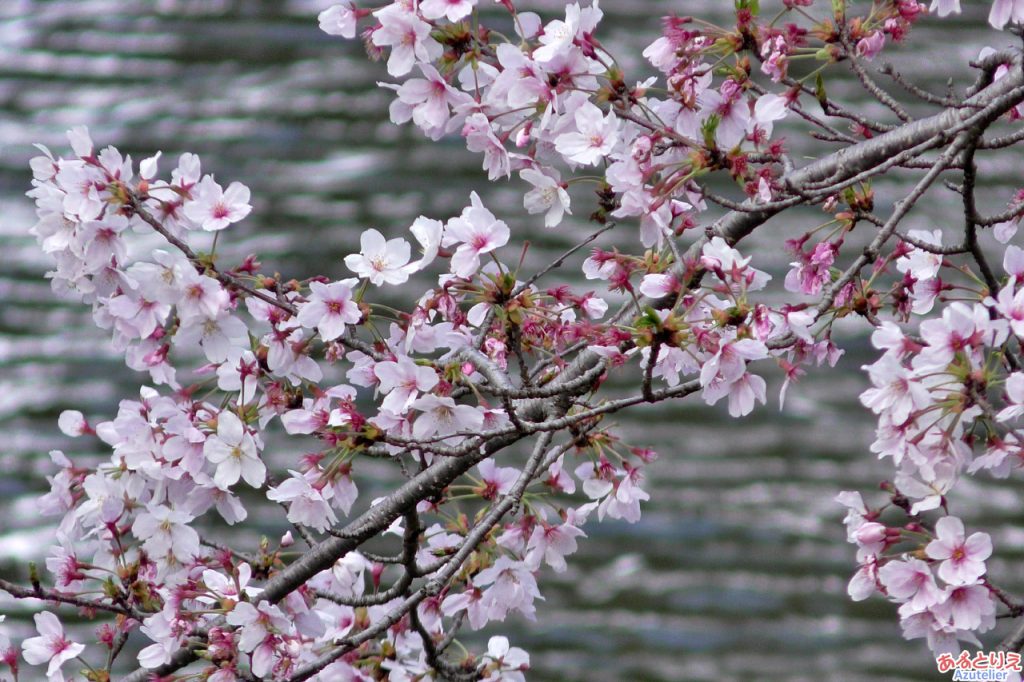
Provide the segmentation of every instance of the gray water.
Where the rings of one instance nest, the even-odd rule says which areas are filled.
[[[82,307],[57,301],[42,276],[48,264],[26,232],[35,220],[28,199],[30,141],[64,150],[64,129],[86,123],[98,145],[115,144],[138,159],[162,149],[168,164],[184,150],[197,152],[221,181],[240,179],[253,189],[255,210],[220,246],[226,260],[257,251],[270,269],[292,276],[344,273],[340,261],[367,226],[398,235],[421,213],[442,219],[460,210],[474,187],[518,235],[530,230],[534,265],[565,248],[588,227],[578,219],[556,232],[541,232],[520,217],[521,188],[517,182],[489,184],[458,140],[433,145],[408,128],[396,129],[386,118],[390,94],[374,86],[387,77],[382,65],[368,64],[359,44],[321,35],[314,18],[327,1],[0,0],[0,434],[0,572],[23,577],[25,561],[42,557],[52,526],[35,514],[34,499],[44,488],[50,448],[96,455],[95,445],[62,438],[55,421],[61,409],[81,408],[96,421],[113,416],[118,399],[134,395],[145,378],[126,370]],[[833,497],[842,489],[872,490],[892,469],[869,454],[873,423],[855,399],[866,383],[857,367],[871,360],[862,329],[851,329],[850,351],[835,372],[812,373],[790,391],[786,411],[778,411],[775,379],[769,405],[739,423],[692,400],[616,417],[629,442],[654,446],[662,456],[648,471],[652,498],[639,525],[594,522],[566,574],[544,573],[537,624],[514,619],[500,628],[532,653],[532,680],[937,680],[924,643],[901,641],[893,608],[878,599],[852,605],[844,595],[853,560]],[[990,572],[1009,588],[1024,589],[1018,483],[963,482],[953,507],[992,531],[997,548]],[[974,24],[926,21],[910,44],[888,57],[919,82],[939,89],[948,76],[964,77],[965,66],[992,34]],[[715,17],[729,3],[646,0],[605,0],[602,40],[614,48],[636,80],[647,74],[638,50],[656,34],[659,16],[674,11]],[[773,223],[748,248],[759,266],[779,273],[786,259],[773,245],[814,223]],[[1008,184],[992,187],[993,196],[1007,197],[1020,158],[1013,154],[982,170]],[[0,601],[14,635],[28,634],[28,611],[23,604]],[[930,201],[913,219],[920,228],[941,220],[948,205]],[[900,184],[879,181],[880,200],[892,201]],[[537,2],[547,19],[561,12],[562,2]],[[850,83],[837,83],[830,94],[854,91]],[[578,196],[577,215],[584,216],[588,197]],[[976,7],[966,19],[983,21],[983,10]]]

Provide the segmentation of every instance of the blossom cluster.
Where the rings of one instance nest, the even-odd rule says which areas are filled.
[[[994,551],[988,533],[966,535],[962,519],[946,514],[930,525],[922,515],[946,505],[945,496],[962,476],[983,472],[1004,479],[1023,464],[1019,431],[1024,408],[1024,374],[1014,365],[1012,348],[1024,338],[1024,249],[1009,244],[1004,257],[1005,282],[1000,290],[970,305],[956,300],[943,308],[941,316],[920,320],[916,338],[906,333],[892,321],[883,322],[872,335],[872,344],[883,353],[875,363],[865,368],[874,386],[860,395],[863,404],[878,415],[877,437],[870,449],[880,457],[891,458],[897,473],[889,486],[894,502],[911,520],[904,528],[883,525],[878,510],[869,511],[858,493],[844,493],[839,500],[850,509],[846,521],[849,540],[857,545],[860,567],[849,587],[853,599],[864,599],[878,589],[900,604],[901,627],[908,638],[925,637],[935,653],[959,652],[959,640],[979,644],[974,634],[993,629],[1001,592],[986,581],[986,561]],[[905,275],[898,288],[911,289],[903,304],[905,314],[925,315],[947,291],[966,287],[941,282],[944,259],[927,248],[941,245],[941,231],[912,233],[921,247],[909,246],[898,251],[894,266]],[[907,554],[904,542],[924,548]]]
[[[914,519],[902,529],[887,525],[854,494],[846,495],[848,532],[861,564],[850,591],[858,599],[878,589],[899,603],[905,633],[946,651],[993,626],[1000,593],[985,577],[992,542],[949,514],[932,523],[920,515],[939,509],[957,477],[983,470],[1005,477],[1021,462],[1016,423],[1024,413],[1024,377],[1013,355],[1024,335],[1024,251],[1006,247],[1001,287],[946,282],[941,232],[910,232],[887,249],[872,277],[893,279],[889,292],[839,268],[850,232],[868,219],[873,196],[864,182],[797,196],[784,179],[792,164],[775,124],[832,100],[794,75],[802,58],[821,62],[818,71],[875,57],[928,13],[917,1],[878,2],[860,17],[842,3],[787,0],[780,21],[760,18],[757,2],[738,0],[735,26],[719,27],[673,16],[642,54],[657,76],[632,81],[596,36],[603,15],[597,1],[547,21],[504,0],[485,12],[476,0],[401,0],[370,10],[346,1],[321,13],[319,23],[328,34],[363,38],[372,57],[386,58],[391,121],[416,125],[430,139],[459,134],[492,181],[517,177],[525,211],[550,229],[588,212],[600,229],[542,272],[523,273],[521,241],[475,192],[457,217],[420,216],[398,235],[381,226],[362,230],[358,251],[346,255],[331,273],[294,280],[264,273],[255,255],[229,267],[216,249],[252,210],[250,190],[238,181],[223,185],[190,153],[161,175],[159,153],[136,164],[112,146],[98,150],[84,127],[69,131],[70,156],[43,152],[31,162],[38,222],[31,231],[55,265],[48,275],[56,293],[83,301],[130,366],[150,381],[108,421],[67,410],[58,421],[64,434],[99,440],[111,455],[97,464],[52,451],[56,471],[39,508],[60,521],[46,564],[54,589],[29,595],[117,615],[96,632],[111,661],[132,632],[144,637],[138,678],[170,674],[198,659],[205,679],[357,680],[522,679],[530,657],[498,635],[481,655],[445,653],[464,623],[475,630],[514,615],[535,618],[541,570],[564,571],[590,517],[639,521],[652,450],[625,444],[601,419],[625,407],[695,394],[741,418],[769,399],[756,363],[774,364],[785,373],[780,398],[810,365],[834,365],[844,352],[831,339],[834,321],[854,314],[876,326],[872,341],[885,354],[867,370],[874,385],[862,402],[880,416],[875,452],[896,464],[893,503]],[[810,201],[823,204],[828,223],[787,244],[796,259],[782,282],[786,303],[767,295],[773,278],[736,247],[737,237],[698,228],[716,203],[744,216]],[[22,643],[23,659],[60,681],[86,651],[50,612],[36,617],[39,636]],[[252,510],[281,510],[293,530],[248,550],[218,542],[216,528],[247,522]],[[408,481],[382,499],[359,499],[359,467],[370,457],[390,462]],[[620,239],[578,258],[588,289],[540,283],[551,270],[612,228]],[[641,393],[621,399],[599,391],[612,372],[641,379]],[[404,311],[374,300],[386,286],[413,290]],[[736,183],[741,202],[715,195],[704,181],[711,174]],[[856,116],[846,141],[855,144],[884,131]],[[1019,2],[994,4],[992,24],[1018,21]],[[528,460],[507,456],[502,449],[531,437],[537,441]],[[267,445],[282,433],[295,438],[288,456]],[[577,188],[593,186],[595,203],[582,212]],[[925,546],[916,556],[886,553],[915,540]],[[390,556],[362,546],[370,541],[400,549]],[[893,320],[879,320],[884,298],[893,303]],[[949,14],[957,3],[935,1],[932,10]],[[916,336],[900,325],[921,316]],[[1017,212],[999,231],[1012,238]]]

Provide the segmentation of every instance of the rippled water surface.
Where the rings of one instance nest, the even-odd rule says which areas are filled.
[[[52,530],[34,511],[52,447],[88,453],[89,444],[68,443],[55,428],[59,410],[78,407],[99,420],[114,415],[118,399],[135,394],[141,378],[126,371],[81,307],[56,301],[42,276],[47,264],[26,233],[33,221],[27,166],[34,140],[63,150],[63,130],[86,123],[99,144],[113,144],[141,159],[159,148],[169,158],[194,150],[221,181],[241,179],[253,189],[255,212],[220,248],[228,259],[258,251],[270,268],[289,275],[344,274],[340,258],[355,249],[360,230],[371,225],[398,235],[421,213],[441,219],[459,210],[473,187],[514,230],[531,231],[531,262],[542,263],[587,228],[579,219],[558,232],[543,232],[519,218],[522,188],[516,182],[489,184],[457,140],[434,145],[387,122],[388,93],[374,86],[387,76],[381,64],[368,64],[359,46],[320,34],[314,17],[327,3],[304,1],[1,0],[0,5],[0,426],[0,573],[20,575],[26,559],[39,559]],[[811,375],[791,391],[785,412],[773,404],[740,423],[692,402],[658,406],[617,418],[630,441],[655,446],[662,458],[648,470],[652,499],[640,524],[594,523],[565,575],[544,574],[546,601],[538,607],[538,622],[510,621],[513,640],[532,651],[534,680],[934,680],[923,644],[901,642],[892,609],[879,600],[853,605],[844,596],[852,560],[832,497],[841,489],[872,489],[891,469],[868,454],[872,424],[855,399],[866,383],[856,368],[871,359],[860,331],[851,330],[850,350],[837,373]],[[989,34],[975,24],[928,21],[917,32],[914,46],[891,55],[904,72],[937,89],[950,76],[961,77]],[[966,482],[955,501],[990,525],[999,551],[991,570],[1010,587],[1023,588],[1019,485]],[[606,0],[604,34],[638,80],[647,72],[636,57],[664,14],[674,11],[715,17],[727,3],[647,0]],[[803,226],[775,220],[749,248],[760,266],[779,273],[786,260],[774,243],[813,224],[811,215]],[[1009,186],[1019,182],[1019,157],[1011,154],[982,169]],[[919,226],[941,224],[948,206],[936,200],[915,216]],[[28,629],[22,605],[0,602],[18,636]],[[880,201],[891,201],[898,186],[886,180],[877,184]],[[539,1],[530,6],[554,17],[564,3]],[[853,92],[849,83],[836,83],[831,93]],[[793,130],[794,147],[813,154]],[[983,19],[977,7],[965,19]]]

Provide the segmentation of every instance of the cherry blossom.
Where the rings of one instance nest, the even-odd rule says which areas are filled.
[[[570,205],[570,198],[567,191],[562,186],[557,175],[553,177],[535,169],[525,169],[520,172],[520,177],[525,181],[530,183],[534,188],[524,196],[524,206],[529,214],[545,213],[544,227],[554,227],[561,223],[565,213],[571,214]]]
[[[948,583],[955,585],[971,585],[986,572],[985,562],[992,553],[992,545],[988,533],[977,532],[966,538],[962,521],[955,517],[947,516],[936,522],[936,539],[929,543],[926,550],[929,557],[941,561],[938,571],[939,576]]]
[[[61,668],[66,662],[79,656],[85,649],[85,645],[68,640],[65,635],[63,627],[57,617],[52,612],[43,612],[35,615],[34,619],[39,636],[27,639],[23,643],[23,656],[30,665],[40,665],[48,662],[47,677],[51,682],[60,681],[64,679]]]
[[[419,8],[424,17],[428,19],[438,19],[445,16],[449,21],[454,22],[458,21],[468,16],[476,5],[476,0],[423,0],[420,4]]]
[[[603,116],[601,109],[588,102],[574,112],[575,132],[565,132],[557,138],[555,144],[557,151],[573,162],[585,165],[594,165],[602,158],[610,154],[618,142],[620,123],[612,111]]]
[[[391,4],[373,13],[380,22],[380,27],[373,31],[371,38],[373,44],[380,47],[393,47],[387,65],[388,73],[393,76],[401,76],[409,73],[417,61],[428,63],[441,55],[441,46],[430,35],[431,26],[400,4]]]
[[[194,200],[185,204],[184,215],[204,230],[211,231],[222,230],[246,217],[253,208],[249,205],[250,189],[238,182],[232,182],[225,191],[211,176],[205,176],[194,189]]]
[[[420,394],[428,392],[438,384],[439,380],[435,371],[429,367],[419,366],[409,357],[402,355],[395,361],[386,361],[375,364],[373,371],[379,381],[379,386],[382,393],[386,394],[381,403],[381,408],[397,414],[404,414]]]
[[[479,431],[483,425],[483,415],[473,406],[457,404],[452,398],[433,395],[424,395],[412,402],[410,408],[421,412],[413,424],[413,437],[420,440],[431,438],[450,436],[457,433]]]
[[[511,234],[505,222],[498,219],[483,204],[479,196],[474,191],[471,195],[471,205],[463,210],[460,217],[450,219],[445,227],[442,246],[459,245],[451,259],[452,272],[459,277],[471,277],[480,267],[480,255],[491,252],[507,243]]]
[[[258,488],[262,486],[266,476],[266,467],[259,458],[255,441],[238,417],[231,412],[225,411],[218,414],[216,435],[210,436],[204,444],[203,455],[217,467],[213,479],[220,488],[226,490],[243,478],[249,485]]]
[[[511,647],[508,639],[502,635],[489,638],[486,656],[492,660],[497,669],[484,679],[490,682],[522,682],[526,679],[521,673],[529,669],[529,656],[523,649],[516,647]]]
[[[324,341],[332,341],[344,334],[346,326],[358,323],[363,315],[353,299],[353,289],[357,282],[354,278],[325,284],[321,282],[310,282],[310,299],[299,306],[297,319],[304,327],[317,329]]]
[[[1018,228],[1024,190],[989,206],[964,165],[954,160],[987,153],[991,122],[1024,117],[1014,58],[987,48],[977,59],[984,71],[963,108],[927,96],[905,116],[858,72],[856,80],[881,107],[849,103],[850,127],[835,128],[812,111],[845,112],[845,88],[830,87],[835,74],[902,43],[926,10],[915,2],[826,5],[819,26],[810,0],[789,0],[776,16],[744,1],[719,29],[688,17],[667,17],[657,38],[641,50],[658,77],[630,73],[636,59],[612,53],[598,36],[599,4],[566,4],[564,21],[524,11],[512,0],[491,4],[504,26],[474,0],[400,0],[365,9],[345,0],[318,15],[322,31],[350,39],[360,33],[369,56],[387,60],[391,123],[412,122],[428,139],[463,138],[492,181],[520,177],[494,213],[475,191],[460,216],[417,217],[405,238],[366,228],[358,249],[322,273],[284,272],[225,246],[214,255],[199,231],[220,231],[251,213],[249,189],[235,181],[222,187],[189,152],[161,177],[160,151],[137,164],[113,146],[98,147],[84,126],[69,130],[70,155],[42,147],[30,164],[38,221],[30,231],[50,264],[53,291],[85,305],[116,351],[150,383],[108,417],[66,409],[55,426],[90,448],[88,458],[52,451],[41,513],[56,517],[55,540],[45,556],[54,591],[41,584],[30,592],[53,606],[74,598],[95,619],[103,657],[137,622],[141,650],[132,682],[198,660],[188,674],[219,682],[245,677],[414,680],[444,676],[450,664],[488,680],[523,680],[530,658],[497,635],[484,653],[432,654],[426,638],[452,642],[463,619],[475,630],[511,615],[536,618],[540,574],[563,571],[591,522],[640,519],[656,454],[615,430],[615,412],[690,396],[743,418],[768,401],[768,383],[793,393],[799,376],[837,364],[852,329],[870,330],[875,359],[867,363],[859,401],[877,420],[872,452],[894,468],[873,499],[841,492],[847,538],[856,550],[847,591],[852,600],[887,597],[907,639],[924,639],[934,652],[958,650],[1021,609],[995,584],[1002,578],[988,533],[967,534],[958,515],[965,478],[1019,476],[1024,390],[1019,354],[1024,331],[1024,250],[1008,243]],[[46,612],[23,647],[29,664],[49,663],[49,680],[86,647],[68,641],[56,617]],[[924,191],[945,192],[951,178],[964,211],[922,230],[909,214]],[[537,215],[573,244],[556,257],[512,235],[509,224]],[[772,222],[777,247],[749,249],[743,240],[771,217],[798,205],[821,213],[809,224],[796,211]],[[369,502],[359,499],[366,469],[393,467],[402,483]],[[996,0],[988,21],[999,29],[1024,19],[1021,1]],[[293,526],[251,543],[241,524],[273,520]],[[905,167],[928,164],[916,194],[900,195]],[[793,137],[808,133],[843,144],[805,154]],[[784,247],[792,262],[781,285],[762,270],[778,263]],[[959,1],[935,0],[930,8],[941,17],[960,11]],[[559,268],[581,269],[589,287],[559,279]],[[791,81],[798,58],[815,80]],[[979,253],[993,249],[1005,272],[996,272]],[[265,442],[275,442],[273,461],[260,459]],[[504,216],[521,192],[523,211]],[[368,541],[396,548],[360,552]],[[793,110],[784,139],[775,128]],[[0,660],[16,667],[4,640]],[[231,491],[241,479],[256,490]]]
[[[410,244],[402,238],[387,240],[378,230],[370,229],[362,233],[360,240],[361,250],[359,254],[351,254],[344,258],[346,266],[360,277],[368,279],[372,284],[379,286],[385,283],[395,285],[403,283],[408,280],[409,273],[407,268],[410,258]]]
[[[906,601],[913,609],[920,611],[945,601],[945,595],[936,583],[929,565],[919,559],[909,558],[904,561],[892,561],[887,563],[878,570],[878,577],[890,596],[901,601]]]
[[[321,30],[331,35],[337,35],[350,39],[355,37],[357,25],[357,14],[351,1],[347,0],[343,3],[334,5],[321,12],[318,17],[319,25]]]

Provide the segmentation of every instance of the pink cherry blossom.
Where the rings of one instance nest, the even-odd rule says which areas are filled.
[[[336,339],[344,333],[346,325],[357,324],[363,315],[352,297],[353,289],[358,280],[347,279],[327,284],[315,281],[310,283],[310,299],[298,307],[298,320],[304,327],[317,329],[324,340],[329,341]]]
[[[410,119],[432,139],[438,140],[446,133],[451,114],[450,109],[466,105],[472,101],[471,97],[455,88],[431,65],[421,63],[417,65],[425,78],[410,78],[396,88],[398,97],[389,109],[392,122],[399,124],[405,123]]]
[[[960,0],[932,0],[929,10],[932,12],[936,12],[940,17],[945,17],[952,13],[961,13]]]
[[[507,243],[511,234],[505,222],[499,220],[485,206],[474,191],[471,195],[471,205],[463,210],[460,217],[450,219],[445,228],[442,246],[459,245],[451,260],[452,272],[459,277],[471,277],[480,267],[480,255],[491,252]]]
[[[491,458],[480,463],[477,468],[484,484],[479,492],[482,498],[492,500],[499,496],[509,494],[520,474],[519,470],[512,467],[498,467]]]
[[[483,679],[487,682],[524,682],[525,678],[521,673],[529,669],[529,656],[523,649],[516,647],[511,647],[508,639],[502,635],[489,638],[486,656],[492,660],[498,669]]]
[[[350,0],[345,0],[344,2],[332,6],[320,13],[318,19],[320,29],[330,35],[338,35],[350,39],[355,37],[357,25],[357,14]]]
[[[47,679],[53,682],[63,682],[64,678],[60,669],[65,663],[81,654],[85,649],[85,645],[68,640],[65,635],[63,627],[56,615],[47,611],[35,614],[34,619],[39,636],[27,639],[23,643],[23,656],[30,665],[40,665],[48,662]]]
[[[908,602],[914,610],[922,610],[937,604],[945,600],[945,596],[936,583],[931,569],[925,562],[915,558],[888,562],[878,570],[878,577],[890,596],[898,600]]]
[[[422,0],[419,6],[420,11],[425,18],[430,19],[438,19],[445,16],[450,22],[456,22],[468,16],[476,5],[476,0]]]
[[[232,182],[225,191],[209,174],[203,178],[193,191],[193,201],[187,202],[184,209],[185,216],[205,230],[210,231],[222,230],[246,217],[251,212],[249,188],[238,182]]]
[[[528,168],[521,171],[520,176],[523,180],[531,184],[534,188],[524,196],[524,206],[529,214],[545,213],[544,227],[554,227],[561,223],[565,213],[571,214],[570,205],[570,198],[560,181],[556,170],[549,171],[553,175],[537,170]]]
[[[1024,339],[1024,286],[1015,292],[1013,284],[1009,284],[1000,290],[997,300],[996,309],[1009,323],[1011,329],[1016,336]]]
[[[213,480],[221,489],[226,490],[243,478],[247,483],[255,488],[262,486],[266,476],[266,467],[259,458],[255,441],[238,417],[230,411],[225,411],[218,414],[216,435],[210,436],[204,445],[203,452],[206,458],[217,467]]]
[[[943,601],[932,609],[936,614],[947,619],[952,627],[961,631],[969,631],[984,632],[995,627],[996,605],[995,601],[987,586],[977,584],[971,584],[948,588],[948,594]]]
[[[963,524],[960,519],[952,516],[945,516],[936,523],[936,538],[927,545],[926,552],[929,557],[941,561],[938,572],[939,577],[951,585],[970,585],[977,581],[986,572],[985,561],[992,553],[992,544],[988,533],[977,532],[966,538]]]
[[[411,403],[410,408],[422,412],[413,423],[413,436],[420,440],[431,438],[449,436],[457,433],[479,431],[483,424],[483,416],[478,409],[468,405],[456,404],[452,398],[427,394]]]
[[[485,114],[477,112],[467,117],[462,128],[462,134],[466,139],[467,149],[472,152],[484,154],[483,168],[488,171],[488,179],[493,181],[501,177],[509,177],[512,169],[511,157],[502,140],[497,137],[489,120]]]
[[[136,518],[132,526],[132,533],[143,542],[143,547],[153,556],[166,560],[172,558],[181,563],[186,563],[199,554],[200,550],[198,533],[188,525],[193,519],[192,515],[180,510],[175,510],[163,505],[150,506]]]
[[[379,388],[385,395],[380,407],[396,414],[404,414],[420,393],[428,392],[438,384],[439,380],[436,372],[430,367],[417,365],[409,356],[401,355],[394,361],[384,361],[376,364],[373,371],[380,383]]]
[[[536,525],[528,541],[526,561],[528,566],[538,568],[542,561],[546,563],[559,573],[563,572],[568,568],[564,557],[576,553],[577,547],[576,538],[586,536],[583,530],[568,522],[560,525],[548,525],[544,523]]]
[[[430,36],[431,26],[401,4],[397,3],[389,5],[373,13],[380,23],[380,27],[373,31],[370,38],[373,44],[380,47],[391,47],[392,51],[387,64],[388,73],[394,77],[406,75],[417,61],[429,63],[441,55],[442,47]]]
[[[539,39],[542,46],[534,51],[533,58],[539,62],[547,62],[555,59],[569,48],[575,40],[593,31],[603,16],[595,0],[592,7],[583,8],[577,3],[566,6],[566,20],[555,20],[546,25],[543,33]]]
[[[268,499],[287,505],[289,521],[307,526],[323,532],[337,522],[337,518],[323,492],[334,493],[330,487],[325,488],[313,486],[318,476],[314,473],[312,477],[303,475],[295,471],[289,471],[290,477],[276,487],[269,488],[267,494]]]
[[[990,12],[988,19],[990,24],[995,28],[1001,30],[1009,23],[1024,23],[1024,1],[1020,0],[994,0]]]
[[[612,112],[602,115],[602,111],[589,101],[575,111],[574,118],[576,131],[564,133],[557,138],[555,144],[556,150],[570,161],[585,165],[594,165],[602,158],[610,154],[618,142],[620,122]]]
[[[849,582],[847,588],[847,592],[852,601],[862,601],[867,599],[876,591],[876,587],[878,580],[878,562],[877,557],[869,554],[859,566]]]
[[[520,563],[514,561],[506,556],[500,556],[493,565],[479,572],[472,581],[475,587],[484,589],[482,599],[489,606],[488,614],[491,620],[503,621],[509,612],[518,611],[527,618],[533,620],[535,612],[534,600],[541,597],[533,572]]]
[[[410,259],[410,244],[402,238],[387,240],[378,230],[370,229],[363,232],[360,239],[361,253],[346,256],[344,260],[346,266],[360,277],[368,279],[372,284],[379,286],[385,283],[393,285],[401,284],[408,280],[409,272],[407,266]]]
[[[998,421],[1009,421],[1017,418],[1024,414],[1024,372],[1015,372],[1006,379],[1005,389],[1009,404],[997,414]]]

